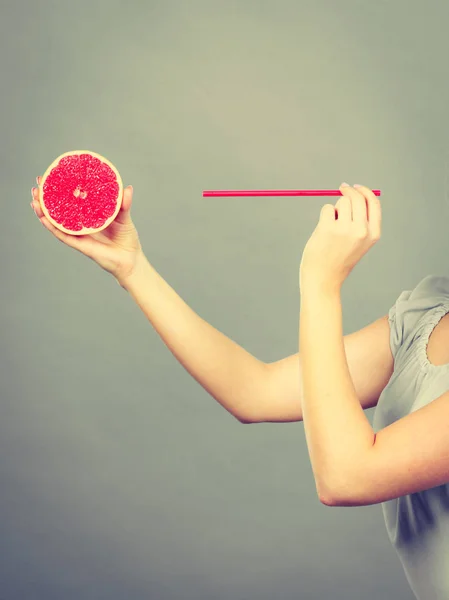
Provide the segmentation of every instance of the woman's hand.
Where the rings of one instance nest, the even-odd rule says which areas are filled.
[[[36,215],[44,226],[58,239],[67,245],[81,252],[96,262],[102,268],[113,275],[120,283],[133,272],[138,260],[143,254],[137,231],[132,221],[130,213],[133,193],[132,185],[123,190],[123,199],[121,208],[115,220],[105,229],[98,233],[86,235],[69,235],[57,229],[46,219],[41,208],[38,197],[38,189],[33,187],[31,191],[33,199],[31,205]],[[41,177],[37,177],[36,182],[40,185]]]
[[[317,226],[307,243],[303,252],[300,268],[300,287],[309,283],[339,288],[357,263],[380,238],[381,234],[381,205],[379,199],[369,188],[362,186],[352,187],[343,184],[339,187],[343,195],[339,198],[335,205],[325,204],[322,208],[319,221]]]

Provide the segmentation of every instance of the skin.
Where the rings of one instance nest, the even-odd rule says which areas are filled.
[[[95,234],[78,236],[66,234],[53,226],[44,215],[38,199],[38,189],[33,187],[31,191],[32,195],[31,205],[36,215],[44,227],[50,231],[55,237],[67,245],[81,252],[99,264],[103,269],[112,274],[120,285],[132,274],[143,254],[137,231],[131,217],[131,210],[133,194],[132,185],[124,189],[121,208],[115,220],[104,230]],[[37,176],[36,181],[39,186],[42,177]]]
[[[368,187],[342,188],[342,196],[335,205],[324,205],[319,222],[304,250],[300,267],[301,308],[299,338],[302,356],[304,387],[302,400],[307,444],[321,502],[330,506],[357,506],[373,504],[432,488],[449,482],[449,391],[378,432],[375,436],[365,417],[349,376],[342,335],[341,286],[355,265],[380,237],[380,202]],[[88,236],[65,235],[47,222],[40,209],[36,188],[32,189],[32,206],[43,225],[59,240],[87,255],[115,277],[120,285],[128,290],[178,359],[200,380],[207,378],[211,389],[218,390],[216,397],[220,400],[227,395],[228,377],[221,377],[218,382],[202,369],[203,362],[224,365],[225,373],[238,378],[241,404],[249,397],[247,372],[251,373],[251,381],[262,379],[267,369],[197,316],[144,260],[137,233],[131,219],[132,187],[124,190],[122,209],[116,221],[100,233]],[[436,364],[447,362],[443,343],[432,357]],[[192,352],[184,352],[187,343],[191,343],[194,337]],[[207,347],[201,344],[202,338],[208,341]],[[441,320],[436,329],[445,325]]]

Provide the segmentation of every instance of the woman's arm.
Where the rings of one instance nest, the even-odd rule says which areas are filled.
[[[342,330],[342,308],[339,288],[328,284],[305,285],[301,292],[300,326],[299,337],[300,345],[304,354],[303,365],[303,402],[305,430],[307,443],[318,494],[322,503],[332,505],[334,491],[343,489],[350,484],[355,467],[362,465],[372,450],[375,440],[375,434],[360,404],[350,373],[345,352]]]
[[[360,329],[347,335],[343,339],[346,356],[350,373],[360,404],[364,410],[376,406],[380,395],[393,373],[394,363],[390,347],[390,330],[387,314]],[[303,420],[302,359],[301,353],[295,353],[285,358],[268,364],[269,374],[264,394],[252,409],[252,422],[290,422]]]
[[[118,283],[128,291],[171,352],[196,381],[229,412],[243,423],[302,421],[301,357],[298,353],[268,364],[257,359],[240,346],[197,315],[178,295],[144,258],[132,277]],[[363,328],[344,337],[344,342],[348,364],[357,394],[363,409],[375,406],[378,398],[393,373],[393,359],[390,351],[388,317],[384,316]]]
[[[240,421],[245,423],[251,421],[254,408],[265,393],[265,383],[267,379],[267,365],[255,357],[196,314],[142,255],[137,268],[126,280],[117,282],[129,293],[145,315],[164,343],[179,362],[202,387],[230,413]]]

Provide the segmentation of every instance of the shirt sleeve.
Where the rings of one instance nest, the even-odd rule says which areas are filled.
[[[449,307],[449,277],[436,275],[428,275],[417,284],[413,289],[402,291],[389,311],[388,316],[390,327],[390,348],[395,359],[400,351],[406,351],[429,319],[429,311],[437,307],[445,306]]]

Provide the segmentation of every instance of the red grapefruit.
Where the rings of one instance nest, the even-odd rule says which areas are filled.
[[[67,152],[56,158],[43,175],[39,187],[39,201],[45,217],[58,229],[68,234],[77,235],[93,234],[107,228],[116,217],[120,209],[123,196],[123,184],[118,170],[104,157],[96,153],[86,150]]]

